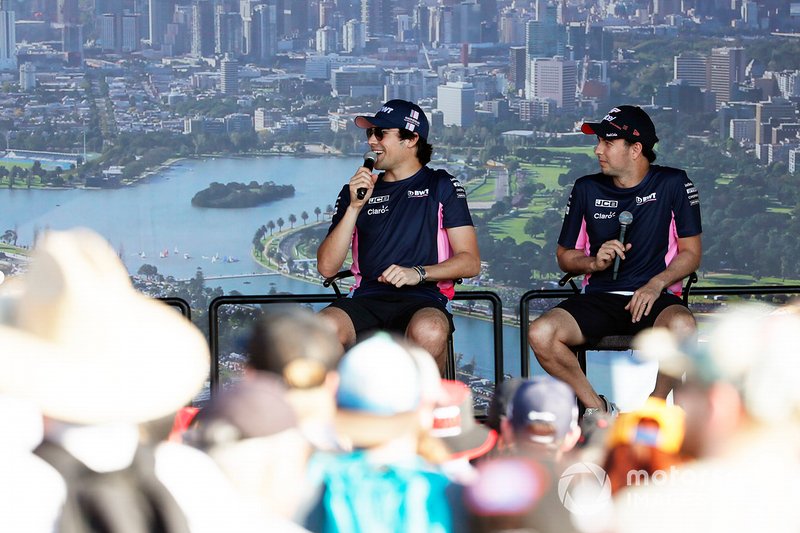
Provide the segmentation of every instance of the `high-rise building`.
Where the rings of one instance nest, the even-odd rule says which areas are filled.
[[[343,45],[343,49],[345,52],[357,54],[364,49],[366,41],[366,35],[365,26],[362,22],[352,19],[344,24]]]
[[[237,60],[233,59],[226,55],[220,62],[220,92],[226,95],[236,95],[239,91],[239,79],[238,68],[239,64]]]
[[[36,86],[36,68],[34,64],[29,62],[27,62],[20,65],[19,70],[19,80],[20,90],[23,92],[32,92]]]
[[[126,14],[121,17],[121,41],[120,45],[123,52],[131,52],[139,50],[141,47],[140,43],[141,39],[143,22],[144,16],[138,14]]]
[[[697,54],[683,53],[673,57],[674,73],[673,80],[681,79],[685,84],[696,87],[703,88],[708,88],[708,67],[709,61],[707,57]]]
[[[543,57],[551,57],[563,54],[564,40],[563,35],[563,27],[558,25],[556,18],[556,6],[543,0],[537,0],[537,19],[529,21],[526,26],[526,44],[529,59]]]
[[[521,16],[519,11],[512,9],[508,9],[503,11],[500,15],[498,23],[499,27],[499,34],[498,39],[500,43],[511,45],[521,45],[525,43],[526,27],[526,22]]]
[[[608,61],[612,60],[614,47],[613,42],[613,33],[602,26],[598,25],[590,25],[587,34],[587,43],[586,43],[589,59],[597,61]]]
[[[531,61],[531,66],[533,82],[530,93],[530,98],[548,99],[554,101],[557,108],[567,112],[574,111],[576,106],[577,74],[577,63],[573,60],[566,60],[562,56],[550,58],[536,58]]]
[[[509,50],[509,80],[510,86],[515,93],[524,90],[525,86],[526,61],[526,48],[523,46],[512,46]]]
[[[83,38],[82,25],[77,25],[67,24],[62,27],[62,51],[75,60],[68,62],[80,64],[83,58]]]
[[[105,13],[98,17],[101,48],[103,51],[112,52],[120,52],[122,48],[122,39],[121,16],[114,13]]]
[[[278,17],[276,5],[272,4],[263,4],[255,7],[253,14],[253,26],[251,35],[253,42],[253,49],[251,54],[259,63],[269,63],[275,56],[277,52],[278,32]]]
[[[438,109],[443,113],[444,125],[450,125],[462,127],[469,127],[474,123],[476,114],[475,111],[475,90],[472,84],[467,82],[449,82],[445,85],[438,86],[437,103]]]
[[[795,105],[791,102],[782,98],[773,98],[768,101],[758,102],[755,107],[755,118],[756,122],[755,141],[756,145],[771,143],[772,133],[772,128],[778,126],[782,123],[792,123],[796,121]]]
[[[80,23],[80,14],[78,0],[57,0],[57,22],[64,24],[76,24]]]
[[[17,71],[17,65],[16,34],[15,31],[15,13],[9,4],[8,0],[0,0],[0,71]]]
[[[720,48],[713,48],[710,60],[709,87],[715,94],[716,109],[719,109],[723,104],[732,100],[732,97],[735,93],[735,86],[744,80],[745,63],[744,52],[744,48],[738,47],[736,48],[726,47]]]
[[[337,34],[335,29],[327,26],[316,30],[316,51],[321,54],[330,54],[336,51]]]
[[[215,46],[214,5],[211,0],[193,0],[192,9],[191,32],[191,54],[196,57],[207,57],[213,55]]]
[[[242,19],[239,12],[228,12],[224,4],[217,4],[215,8],[214,19],[214,52],[217,54],[236,54],[240,53],[242,45]]]
[[[165,36],[168,24],[172,22],[174,7],[174,0],[149,0],[148,24],[149,28],[148,35],[152,47],[157,48],[162,44]]]
[[[392,19],[393,6],[391,0],[362,0],[362,7],[361,20],[365,25],[367,37],[382,35],[390,35],[394,33],[394,27]]]
[[[296,34],[302,36],[307,35],[310,29],[309,18],[309,4],[308,0],[288,0],[290,11],[289,23],[286,31],[290,34]]]
[[[387,69],[383,100],[388,101],[394,99],[400,99],[415,102],[424,97],[423,92],[423,71],[415,68],[409,69]]]

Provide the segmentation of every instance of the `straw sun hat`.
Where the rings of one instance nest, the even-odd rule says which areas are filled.
[[[190,401],[205,381],[209,367],[209,350],[203,335],[188,321],[168,306],[142,295],[131,286],[127,271],[104,238],[89,230],[77,229],[63,232],[49,232],[40,241],[33,254],[30,270],[2,287],[0,297],[0,392],[34,400],[45,415],[58,420],[81,424],[100,424],[114,421],[138,423],[168,415]]]

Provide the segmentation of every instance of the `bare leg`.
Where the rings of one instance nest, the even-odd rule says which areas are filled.
[[[447,355],[447,341],[450,331],[449,321],[443,312],[435,308],[430,307],[417,310],[412,317],[406,329],[406,337],[413,342],[428,351],[435,359],[441,375],[444,376],[445,372]]]
[[[685,339],[696,332],[696,322],[692,314],[686,307],[679,305],[673,305],[664,309],[655,320],[654,327],[666,327],[679,339]],[[659,398],[665,399],[678,383],[678,379],[659,372],[657,376],[656,383],[652,395]]]
[[[356,341],[356,334],[353,323],[348,314],[339,308],[332,307],[328,307],[319,312],[321,316],[331,322],[336,328],[338,338],[340,342],[345,350],[352,346]]]
[[[586,341],[575,319],[566,311],[558,307],[549,311],[534,321],[530,326],[528,332],[528,339],[536,357],[543,369],[553,376],[563,381],[572,387],[580,401],[587,407],[603,407],[603,403],[581,370],[575,354],[570,347],[582,344]]]

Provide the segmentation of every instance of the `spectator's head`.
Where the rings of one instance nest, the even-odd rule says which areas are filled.
[[[485,455],[494,448],[497,441],[497,433],[476,422],[473,410],[473,396],[469,387],[459,381],[443,380],[444,395],[434,410],[434,420],[431,434],[435,437],[442,439],[450,451],[450,460],[463,459],[472,461]]]
[[[297,306],[287,306],[267,313],[258,321],[253,330],[248,349],[249,355],[249,369],[258,372],[269,372],[280,376],[289,388],[288,398],[304,426],[331,421],[334,411],[333,397],[337,383],[336,367],[343,351],[333,327],[326,319],[304,308]]]
[[[655,145],[659,140],[656,134],[655,126],[647,113],[641,107],[628,105],[620,105],[610,110],[601,122],[585,122],[580,129],[583,133],[593,135],[605,139],[624,139],[626,143],[631,144],[640,143],[642,147],[642,153],[650,163],[655,161],[656,155],[653,149]]]
[[[683,452],[692,455],[716,454],[718,445],[730,442],[733,434],[741,432],[744,428],[764,430],[770,428],[792,427],[800,423],[800,367],[796,363],[800,341],[800,316],[767,306],[751,304],[737,306],[726,312],[714,315],[700,342],[679,342],[665,330],[657,329],[637,337],[636,345],[643,357],[658,360],[662,370],[675,376],[686,374],[686,383],[676,391],[676,400],[686,411],[686,433]]]
[[[652,474],[657,471],[669,472],[671,467],[682,462],[680,455],[685,429],[685,413],[679,406],[667,404],[663,399],[650,397],[641,408],[631,412],[622,413],[618,416],[610,430],[607,443],[609,450],[604,469],[608,474],[613,492],[627,486],[629,471],[642,471]]]
[[[521,384],[515,393],[509,408],[508,419],[505,423],[505,431],[511,434],[513,442],[518,446],[533,450],[538,449],[554,452],[566,452],[573,448],[580,435],[578,423],[578,410],[574,392],[567,384],[550,376],[538,376]]]
[[[420,371],[408,348],[385,333],[378,333],[357,344],[346,352],[339,365],[339,385],[336,395],[337,411],[336,422],[340,435],[358,448],[369,448],[381,445],[396,439],[404,438],[412,440],[415,447],[421,425],[419,414],[421,398]]]
[[[497,385],[488,410],[486,424],[490,428],[498,434],[497,449],[503,449],[513,444],[513,442],[507,442],[505,437],[510,437],[502,432],[503,421],[507,419],[509,405],[516,391],[525,380],[519,377],[515,377],[504,381]]]
[[[81,424],[101,424],[115,422],[141,423],[168,415],[189,402],[200,389],[208,375],[209,355],[207,342],[200,331],[173,309],[136,291],[116,253],[99,235],[85,228],[61,232],[50,232],[41,238],[32,255],[29,271],[16,279],[17,283],[5,283],[0,294],[0,336],[3,346],[0,357],[4,371],[0,373],[0,391],[34,400],[46,416],[60,421]]]
[[[428,142],[429,130],[429,122],[423,110],[416,104],[403,100],[395,99],[386,102],[374,116],[357,116],[354,123],[360,128],[366,129],[368,137],[373,131],[379,142],[383,139],[383,130],[399,129],[398,134],[401,140],[416,142],[417,151],[416,155],[421,164],[425,165],[430,161],[433,148]]]
[[[299,430],[294,412],[286,397],[287,389],[276,375],[261,372],[254,375],[212,400],[211,404],[199,413],[185,438],[188,442],[206,451],[216,462],[242,494],[273,512],[289,519],[293,515],[300,501],[305,469],[311,448]]]

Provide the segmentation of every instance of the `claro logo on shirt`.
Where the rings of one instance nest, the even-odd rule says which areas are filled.
[[[408,197],[411,198],[418,198],[425,197],[429,196],[429,189],[425,188],[427,189],[421,190],[411,190],[407,191]]]

